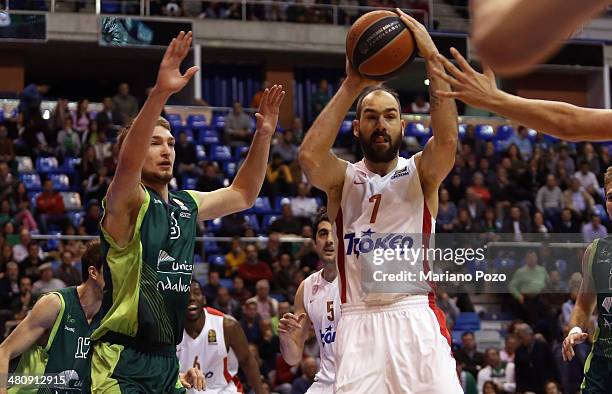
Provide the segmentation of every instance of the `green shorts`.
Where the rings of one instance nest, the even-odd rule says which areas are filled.
[[[126,346],[104,342],[99,342],[94,345],[91,366],[91,380],[90,384],[92,394],[137,393],[141,394],[156,393],[168,393],[181,394],[186,392],[178,380],[179,368],[178,360],[175,354],[165,355],[142,352]]]
[[[612,360],[604,357],[590,354],[587,359],[585,366],[584,380],[581,386],[581,394],[609,394],[612,386]]]

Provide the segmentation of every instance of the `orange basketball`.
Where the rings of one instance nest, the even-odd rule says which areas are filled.
[[[360,17],[352,26],[346,38],[346,52],[351,66],[365,77],[376,80],[385,80],[397,75],[406,66],[412,61],[416,53],[416,44],[412,34],[396,13],[384,10],[379,10],[367,13]]]

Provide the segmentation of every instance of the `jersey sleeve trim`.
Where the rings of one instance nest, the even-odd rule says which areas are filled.
[[[592,268],[593,262],[597,252],[597,248],[599,243],[599,239],[595,239],[591,245],[592,245],[590,251],[587,261],[586,272],[583,274],[590,276],[592,279]]]
[[[201,207],[200,206],[201,203],[198,194],[199,192],[192,190],[185,190],[185,191],[194,201],[199,211]]]
[[[102,217],[100,223],[100,227],[103,235],[105,239],[113,249],[120,251],[124,250],[130,247],[134,241],[139,239],[140,233],[140,228],[145,215],[148,209],[150,202],[150,194],[142,184],[141,185],[145,193],[145,197],[140,207],[135,226],[134,231],[132,238],[124,247],[120,247],[110,234],[106,230],[102,224],[105,217],[105,213]],[[104,197],[102,205],[103,209],[105,210],[106,201],[106,197]]]
[[[61,293],[57,292],[52,292],[48,294],[53,294],[58,296],[60,300],[61,304],[60,310],[57,316],[51,331],[44,350],[48,352],[52,345],[62,320],[65,309],[65,301]]]

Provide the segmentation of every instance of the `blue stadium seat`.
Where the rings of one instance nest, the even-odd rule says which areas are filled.
[[[463,139],[466,133],[467,129],[467,125],[465,124],[459,124],[458,127],[458,135],[461,141]]]
[[[603,205],[599,204],[596,204],[594,207],[594,213],[598,215],[602,221],[602,222],[606,222],[610,220],[609,219],[606,210]]]
[[[481,324],[480,318],[478,314],[474,312],[461,312],[457,317],[455,323],[454,330],[461,331],[476,331],[480,330]]]
[[[42,187],[40,177],[37,173],[31,174],[23,173],[19,175],[20,180],[24,185],[28,191],[41,191]]]
[[[195,190],[197,185],[198,180],[197,177],[192,177],[184,176],[182,180],[182,189],[187,190]]]
[[[221,228],[221,218],[215,218],[217,219],[207,221],[205,222],[207,230],[210,231],[214,232],[212,233],[219,231]]]
[[[198,162],[201,162],[206,160],[206,153],[204,147],[201,145],[196,145],[196,158]]]
[[[492,126],[490,125],[477,125],[475,129],[476,135],[479,138],[483,140],[488,141],[493,140],[495,136],[495,132]]]
[[[65,209],[68,211],[81,210],[83,210],[83,205],[82,207],[80,196],[78,193],[74,192],[61,192],[62,197],[64,202]]]
[[[36,201],[37,198],[40,193],[41,192],[28,192],[28,197],[30,200],[30,205],[31,210],[35,210],[37,206]]]
[[[81,158],[77,157],[66,157],[64,160],[63,167],[62,171],[67,174],[76,174],[81,163]]]
[[[247,223],[255,232],[259,232],[260,231],[260,227],[259,222],[256,215],[254,214],[245,214],[244,217]]]
[[[4,120],[4,111],[1,107],[0,109],[0,122],[3,122]]]
[[[70,186],[69,177],[65,174],[50,174],[49,178],[50,178],[53,184],[53,188],[57,191],[62,192],[70,190]]]
[[[429,128],[425,128],[423,124],[421,123],[415,122],[417,123],[410,123],[408,124],[404,133],[405,136],[420,137],[430,136],[431,135],[430,130]]]
[[[567,267],[568,265],[567,261],[562,259],[559,259],[554,262],[554,266],[555,268],[561,275],[563,277],[567,271]]]
[[[288,300],[286,298],[283,294],[278,293],[271,293],[270,296],[272,298],[279,302],[283,302]]]
[[[259,214],[269,214],[273,212],[270,201],[268,197],[257,197],[253,208],[254,213]]]
[[[513,134],[514,133],[514,129],[509,125],[501,125],[497,128],[497,132],[495,134],[495,140],[501,141],[505,141],[509,139]]]
[[[225,288],[229,290],[232,290],[233,288],[233,281],[232,279],[224,278],[222,279],[220,279],[219,282],[220,286]]]
[[[220,267],[225,267],[225,256],[223,255],[217,254],[213,254],[208,256],[208,262],[212,265]]]
[[[72,224],[75,229],[79,227],[83,222],[85,216],[85,212],[83,211],[72,211],[67,214],[71,224]]]
[[[532,129],[528,129],[528,137],[532,143],[535,143],[536,138],[538,134],[538,132],[537,131]]]
[[[59,166],[57,158],[53,157],[38,157],[36,160],[36,168],[37,172],[42,173],[54,173],[59,171]]]
[[[232,179],[233,179],[236,174],[237,170],[238,170],[237,163],[233,161],[228,161],[223,163],[223,173],[228,177]]]
[[[249,146],[240,146],[235,148],[234,156],[234,160],[237,161],[239,161],[245,157],[249,150]]]
[[[187,126],[193,130],[200,130],[198,131],[204,130],[207,126],[206,117],[203,115],[188,115],[187,120]]]
[[[506,141],[502,140],[494,140],[493,142],[495,150],[496,153],[500,153],[504,151],[506,148]]]
[[[166,115],[166,119],[170,124],[173,130],[181,129],[182,127],[182,122],[181,115],[179,114],[171,114],[167,113]]]
[[[203,263],[204,261],[200,254],[198,253],[194,253],[194,260],[193,258],[194,263]]]
[[[221,115],[214,115],[213,117],[211,126],[218,131],[223,131],[225,127],[225,116]]]
[[[496,259],[494,262],[494,267],[496,271],[500,271],[511,270],[515,267],[516,263],[514,259],[503,258],[505,259]]]
[[[340,134],[348,134],[352,132],[353,127],[352,125],[353,121],[350,119],[345,119],[342,123],[340,130]]]
[[[213,240],[205,240],[204,243],[204,249],[207,255],[219,253],[220,249],[217,242]],[[206,233],[205,236],[211,236],[209,237],[215,236],[215,234],[211,232],[210,233]],[[209,226],[208,228],[210,230],[211,230]],[[219,222],[220,224],[220,220],[219,218]]]
[[[198,142],[203,144],[206,145],[214,145],[219,143],[220,141],[219,135],[217,131],[215,130],[207,129],[203,129],[205,130],[200,130],[198,137]]]
[[[211,159],[217,161],[222,161],[220,162],[232,160],[232,158],[231,151],[229,146],[221,145],[215,145],[211,147]]]
[[[119,1],[110,1],[106,0],[101,2],[101,12],[104,14],[120,14],[121,12],[121,6]]]
[[[279,216],[280,218],[280,215],[269,214],[271,215],[265,215],[264,218],[263,216],[262,227],[264,231],[268,231],[269,227],[273,221],[274,222]]]

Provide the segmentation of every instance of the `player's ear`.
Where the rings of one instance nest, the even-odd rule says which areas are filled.
[[[400,120],[402,134],[402,136],[406,127],[406,121],[403,119]]]
[[[352,123],[353,129],[353,135],[357,138],[359,138],[359,121],[360,120],[357,119],[353,120],[353,125]]]

